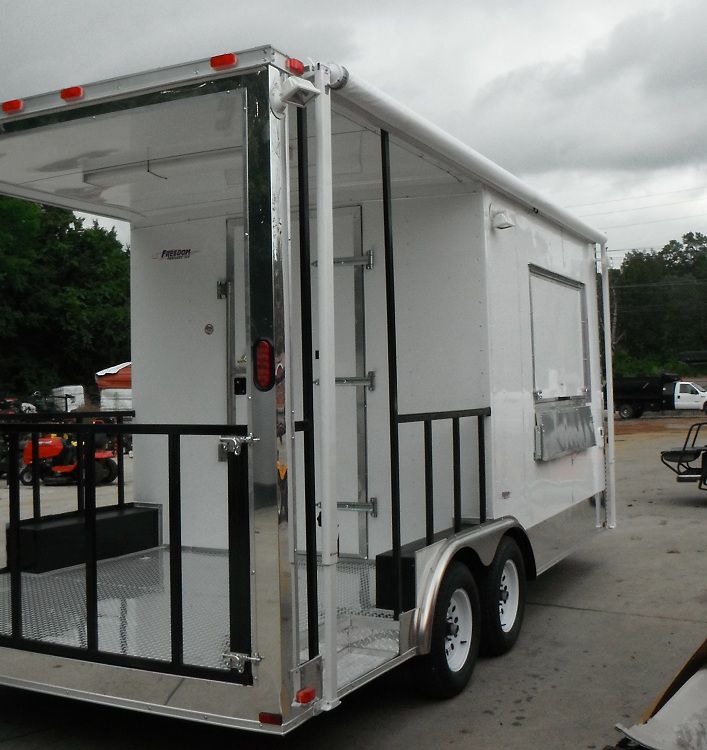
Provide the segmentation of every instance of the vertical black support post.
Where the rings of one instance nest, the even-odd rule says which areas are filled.
[[[83,437],[81,432],[77,431],[76,436],[77,448],[76,446],[77,456],[77,510],[82,512],[85,508],[85,484],[86,468]],[[92,464],[95,457],[93,453],[89,455]],[[77,416],[77,424],[81,424],[81,418]]]
[[[39,434],[34,431],[31,435],[32,467],[32,480],[33,502],[33,519],[38,520],[41,516],[40,484],[39,447]]]
[[[297,108],[298,183],[301,314],[302,378],[303,387],[304,455],[305,525],[308,650],[310,660],[319,654],[316,534],[315,451],[314,411],[313,398],[313,364],[311,297],[311,263],[310,244],[307,112],[305,108]]]
[[[117,482],[118,484],[118,505],[122,506],[125,502],[124,462],[124,438],[123,434],[120,430],[116,436],[116,445],[118,472]],[[116,421],[119,426],[123,424],[123,416],[118,416]]]
[[[460,437],[460,422],[458,417],[453,417],[452,422],[453,454],[453,511],[454,517],[453,524],[454,532],[457,533],[461,530],[461,470],[460,466],[461,462]]]
[[[95,454],[95,431],[89,430],[83,441],[79,440],[79,456],[82,448],[85,452],[84,460],[85,472],[85,506],[84,510],[85,524],[85,544],[86,610],[86,640],[88,652],[96,651],[98,647],[98,615],[97,592],[97,552],[96,529],[96,493]],[[77,436],[81,437],[80,431]]]
[[[477,417],[478,433],[479,474],[479,517],[480,523],[484,523],[487,519],[486,479],[486,461],[485,438],[485,418],[482,414]]]
[[[433,469],[432,430],[432,421],[425,418],[424,424],[425,492],[425,516],[426,544],[431,545],[434,540],[434,492]]]
[[[228,456],[228,533],[229,555],[229,589],[230,649],[232,653],[251,655],[251,593],[250,522],[248,482],[248,445],[242,445],[239,457],[231,452]],[[243,681],[247,683],[253,682],[250,662],[246,662]]]
[[[180,436],[176,433],[169,433],[168,440],[169,543],[170,569],[170,612],[171,634],[171,654],[172,664],[176,666],[183,666],[183,599],[181,516],[181,479]]]
[[[9,498],[9,533],[10,539],[8,561],[10,572],[11,598],[11,632],[13,638],[18,639],[22,637],[22,589],[20,543],[20,494],[19,471],[19,433],[14,432],[9,435],[8,466]]]
[[[398,410],[397,375],[397,350],[395,320],[395,300],[392,209],[389,132],[381,129],[381,152],[384,234],[387,338],[390,450],[391,486],[391,521],[393,564],[394,615],[397,620],[402,608],[401,532],[399,457]]]

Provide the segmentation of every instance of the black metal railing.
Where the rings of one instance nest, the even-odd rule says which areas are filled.
[[[98,433],[109,433],[108,427],[112,424],[117,425],[129,424],[136,414],[132,410],[109,410],[101,411],[49,412],[33,414],[5,414],[0,417],[0,434],[2,429],[2,424],[26,424],[31,444],[31,462],[33,497],[33,517],[37,519],[41,517],[41,498],[40,455],[39,444],[40,432],[31,428],[38,423],[51,424],[52,429],[44,432],[55,434],[72,434],[71,426],[76,424],[93,423],[106,428],[97,430]],[[119,506],[125,504],[125,456],[126,438],[131,438],[132,431],[121,431],[115,433],[115,448],[117,468],[117,502]],[[85,501],[84,479],[85,475],[84,455],[82,451],[77,451],[77,480],[76,484],[77,502],[77,510],[83,510]]]
[[[77,470],[82,490],[77,513],[82,514],[84,534],[86,631],[85,646],[66,645],[28,637],[23,626],[23,584],[20,496],[20,440],[28,434],[35,454],[39,435],[57,431],[57,423],[33,419],[13,420],[0,424],[0,436],[7,440],[9,449],[7,475],[9,490],[8,565],[10,584],[10,634],[0,635],[0,646],[146,670],[248,684],[252,683],[251,664],[246,659],[241,671],[184,663],[183,579],[182,575],[181,440],[183,436],[246,436],[247,428],[239,425],[197,425],[113,423],[89,424],[83,420],[95,418],[84,412],[71,424],[61,421],[61,430],[76,436],[77,456],[82,459]],[[167,521],[169,537],[170,657],[165,660],[101,650],[98,635],[98,551],[96,525],[96,477],[94,457],[97,433],[107,433],[119,439],[129,434],[167,436],[168,485],[167,490]],[[227,469],[229,644],[231,654],[251,655],[250,528],[248,485],[248,446],[243,442],[239,454],[227,453]],[[122,487],[116,507],[125,506],[124,477],[121,472]],[[33,520],[42,520],[40,502],[33,504]]]
[[[478,454],[478,485],[479,523],[484,523],[487,518],[486,493],[486,456],[484,418],[490,415],[491,411],[489,407],[474,409],[451,411],[403,414],[397,416],[397,424],[412,423],[422,423],[424,427],[424,449],[425,497],[425,538],[428,545],[433,543],[435,531],[434,526],[434,490],[432,422],[444,420],[452,422],[453,476],[453,528],[455,533],[461,530],[462,523],[461,504],[461,457],[460,420],[466,418],[477,418]]]

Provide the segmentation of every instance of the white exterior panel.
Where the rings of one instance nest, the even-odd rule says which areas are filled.
[[[490,513],[493,518],[511,514],[529,529],[604,490],[602,391],[599,359],[595,281],[596,267],[594,245],[579,239],[542,218],[528,214],[523,208],[488,190],[484,202],[486,208],[486,251],[488,282],[490,358],[492,393],[492,478],[490,494]],[[533,361],[531,319],[530,265],[586,285],[586,296],[590,388],[589,401],[591,405],[597,446],[543,463],[534,459],[535,406],[533,394]],[[510,210],[516,224],[508,229],[493,229],[491,214],[501,208]],[[557,319],[563,317],[563,309],[556,309]],[[556,331],[548,330],[546,336],[556,335]]]

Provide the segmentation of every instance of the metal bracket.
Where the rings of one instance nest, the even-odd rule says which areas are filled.
[[[251,655],[242,653],[227,652],[223,654],[223,659],[225,663],[229,668],[242,674],[245,670],[246,663],[258,664],[263,658],[257,652]]]
[[[367,376],[359,377],[336,377],[335,380],[336,385],[361,386],[366,386],[371,391],[375,391],[375,371],[369,371]],[[314,385],[320,385],[320,379],[314,380]]]
[[[223,299],[228,298],[229,294],[230,286],[230,282],[227,280],[219,280],[217,283],[217,299]]]
[[[378,512],[378,502],[376,497],[371,497],[369,502],[349,502],[345,501],[341,502],[337,502],[337,510],[346,510],[360,512],[370,513],[373,518],[377,518]]]
[[[360,255],[345,257],[334,257],[333,262],[335,266],[362,266],[367,270],[372,270],[374,267],[374,250],[370,249],[367,253]],[[311,264],[316,267],[319,261],[315,261]]]
[[[261,440],[250,433],[246,436],[221,436],[219,439],[218,453],[219,457],[218,461],[226,461],[229,454],[234,454],[238,457],[241,453],[242,445],[249,445]]]

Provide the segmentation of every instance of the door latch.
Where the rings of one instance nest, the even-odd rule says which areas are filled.
[[[234,454],[240,456],[243,445],[249,445],[261,440],[250,433],[246,436],[221,436],[219,439],[219,460],[224,462],[229,454]]]
[[[257,653],[251,654],[228,652],[223,654],[224,663],[232,670],[234,670],[241,674],[245,671],[246,663],[258,664],[263,658]]]

